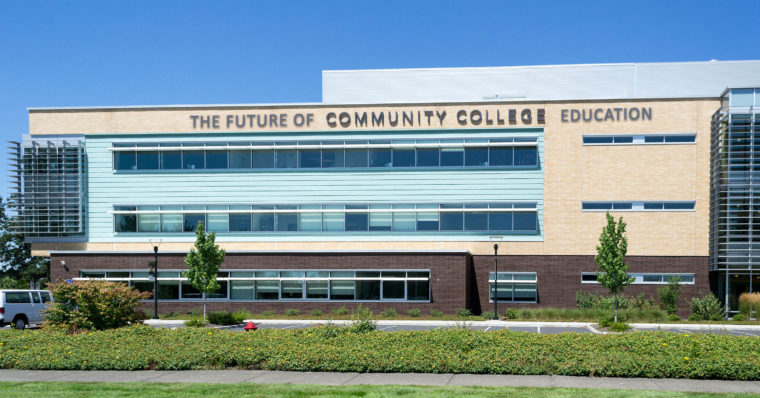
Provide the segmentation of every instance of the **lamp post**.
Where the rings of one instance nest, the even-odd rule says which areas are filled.
[[[497,258],[499,243],[503,238],[500,236],[491,236],[490,239],[493,243],[494,253],[494,284],[493,295],[494,311],[494,315],[493,320],[499,320],[498,311],[498,260]]]
[[[150,267],[149,275],[152,274],[154,283],[153,285],[154,307],[154,314],[153,319],[159,319],[158,312],[158,250],[161,240],[150,239],[149,241],[153,246],[154,258],[153,262],[149,263]]]
[[[154,274],[154,319],[159,319],[158,314],[158,279],[157,275],[158,271],[158,246],[153,246],[154,254],[154,260],[153,264]]]

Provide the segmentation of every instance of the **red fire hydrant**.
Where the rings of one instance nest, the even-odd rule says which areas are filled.
[[[251,321],[250,321],[245,325],[244,330],[247,331],[255,331],[259,328]]]

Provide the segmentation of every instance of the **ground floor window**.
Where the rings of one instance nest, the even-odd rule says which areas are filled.
[[[666,284],[671,280],[677,279],[679,284],[694,284],[694,279],[695,275],[692,273],[629,273],[628,275],[634,278],[633,284]],[[581,283],[599,283],[596,272],[581,272]]]
[[[225,301],[272,301],[276,300],[289,301],[430,301],[430,270],[424,270],[279,270],[232,270],[219,272],[217,280],[220,286],[216,291],[207,295],[207,299]],[[163,300],[194,301],[203,299],[203,294],[193,287],[187,279],[184,271],[158,271],[158,299]],[[147,272],[127,271],[81,271],[79,280],[97,279],[124,282],[142,291],[153,292],[153,282],[149,277]]]
[[[499,302],[537,302],[537,277],[536,273],[526,272],[498,272],[498,278],[495,278],[495,273],[491,272],[489,275],[489,301],[493,302],[495,296]]]

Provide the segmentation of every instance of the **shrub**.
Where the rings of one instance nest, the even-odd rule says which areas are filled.
[[[732,317],[733,322],[734,321],[741,322],[746,321],[746,319],[747,319],[745,315],[741,313],[738,314]]]
[[[285,314],[287,316],[291,317],[300,315],[301,311],[298,309],[286,309]]]
[[[472,315],[471,311],[468,309],[459,309],[456,311],[456,315],[459,317],[468,317]]]
[[[608,327],[611,331],[618,332],[623,332],[630,329],[630,326],[624,322],[612,322]]]
[[[201,317],[192,317],[191,319],[187,320],[184,322],[185,326],[190,327],[205,327],[206,323]]]
[[[212,311],[207,314],[207,319],[209,323],[217,325],[230,325],[239,323],[241,322],[237,322],[233,314],[227,311]]]
[[[192,317],[200,317],[202,312],[202,310],[201,308],[197,308],[187,312],[189,313],[186,313]]]
[[[723,316],[724,310],[718,299],[711,293],[710,293],[700,298],[696,297],[691,300],[691,314],[700,317],[696,320],[720,320]],[[688,318],[691,320],[691,316]]]
[[[122,283],[109,282],[100,280],[89,280],[70,283],[64,282],[49,284],[54,300],[43,314],[47,323],[66,327],[71,330],[84,329],[102,330],[120,327],[147,319],[147,315],[137,309],[140,301],[151,297],[150,293],[139,291]]]
[[[346,315],[349,313],[348,309],[344,306],[331,310],[331,314],[336,315]]]
[[[692,313],[692,314],[689,315],[687,319],[689,321],[699,321],[703,320],[701,315]]]
[[[431,316],[436,318],[441,317],[443,316],[443,312],[442,312],[439,310],[433,309],[429,311]]]
[[[267,310],[262,312],[262,315],[266,317],[270,317],[276,315],[276,311],[274,310]]]
[[[756,318],[758,313],[760,313],[760,292],[756,292],[754,293],[742,293],[739,297],[739,309],[741,313],[745,315],[745,317],[750,318],[754,315]]]
[[[516,309],[512,308],[508,309],[507,309],[505,313],[505,318],[508,319],[517,319],[518,315],[518,311]]]
[[[411,317],[420,317],[421,315],[421,311],[417,308],[412,308],[408,310],[407,314]]]
[[[356,333],[364,333],[374,331],[376,330],[376,322],[371,319],[373,314],[370,309],[359,304],[354,313],[353,317],[354,319],[349,326],[349,331]]]
[[[318,317],[319,316],[323,315],[323,312],[321,310],[317,309],[313,309],[310,311],[310,315]]]
[[[481,314],[481,316],[486,320],[490,320],[494,318],[494,312],[492,311],[486,311]]]
[[[244,310],[237,311],[232,313],[232,318],[235,324],[239,324],[244,322],[244,320],[249,319],[252,317],[250,313],[247,310],[243,309]]]
[[[1,347],[0,368],[70,370],[126,370],[253,369],[287,371],[340,372],[391,372],[562,375],[574,376],[760,380],[760,339],[720,334],[688,334],[659,331],[618,334],[601,336],[589,333],[536,334],[505,330],[489,331],[444,329],[440,330],[385,332],[356,334],[344,327],[323,327],[298,330],[262,329],[252,334],[199,328],[156,329],[141,324],[129,327],[83,334],[68,334],[54,330],[28,331],[7,330],[0,332]]]
[[[383,311],[382,311],[380,315],[385,318],[393,318],[398,316],[398,312],[394,309],[392,308],[388,308]]]
[[[674,314],[671,314],[666,318],[670,321],[681,321],[681,319],[678,315]]]
[[[680,293],[680,277],[669,277],[666,285],[659,287],[657,291],[660,302],[661,308],[671,315],[676,313],[678,309],[678,301]]]

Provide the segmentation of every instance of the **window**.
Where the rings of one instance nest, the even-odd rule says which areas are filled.
[[[136,152],[132,151],[124,151],[122,152],[114,152],[114,166],[116,170],[137,170],[136,161]]]
[[[161,228],[162,232],[170,232],[170,233],[183,231],[183,217],[181,212],[182,208],[181,206],[161,206],[161,211],[177,211],[177,213],[161,213]]]
[[[609,210],[620,211],[690,211],[695,209],[695,201],[678,201],[656,202],[648,202],[582,202],[582,209],[585,211],[605,211]]]
[[[267,212],[274,210],[274,206],[258,206],[254,205],[253,208],[254,211],[253,216],[253,231],[275,231],[275,221],[274,212]]]
[[[675,134],[653,134],[631,135],[621,135],[605,136],[587,135],[583,136],[583,145],[606,145],[629,144],[639,145],[642,144],[681,144],[696,143],[696,133],[677,133]]]
[[[252,168],[252,159],[250,150],[231,150],[229,153],[229,168],[234,169],[245,169]]]
[[[321,168],[321,151],[317,149],[313,150],[299,150],[300,162],[300,168]]]
[[[190,150],[186,151],[183,151],[183,169],[189,170],[204,169],[205,167],[204,151],[200,150]]]
[[[393,167],[415,167],[415,152],[414,147],[410,149],[393,149],[393,157],[392,155],[393,163]]]
[[[515,273],[503,272],[498,272],[498,281],[495,277],[495,275],[492,271],[489,275],[489,300],[493,301],[495,296],[498,301],[511,302],[538,302],[537,289],[537,280],[536,273],[524,272]]]
[[[26,303],[31,303],[31,298],[29,292],[5,292],[5,301],[7,304]]]
[[[313,300],[358,301],[430,301],[430,270],[390,270],[386,271],[370,270],[339,270],[335,271],[319,270],[297,270],[277,271],[235,270],[233,271],[220,271],[218,277],[219,289],[207,295],[206,299],[219,300],[241,300],[245,301],[268,300],[285,300],[308,301]],[[186,278],[186,271],[160,271],[158,276],[159,290],[159,300],[184,300],[197,301],[203,299],[203,294],[193,287]],[[148,273],[141,271],[80,271],[81,277],[75,279],[103,279],[117,277],[141,291],[152,291],[153,282],[148,280]]]
[[[239,204],[187,205],[113,206],[114,233],[192,233],[201,221],[206,231],[224,234],[246,232],[250,233],[283,232],[301,233],[344,232],[369,232],[484,233],[494,231],[506,234],[534,234],[539,232],[537,202],[499,202],[495,203],[393,204],[331,204],[243,205]],[[644,210],[644,204],[627,202],[584,203],[584,209],[610,209],[630,211]],[[683,211],[693,208],[693,202],[666,202],[667,206],[663,209],[662,204],[657,208],[663,211]],[[653,205],[647,204],[647,210],[654,209]]]
[[[116,143],[112,146],[114,171],[180,170],[191,171],[227,169],[245,170],[268,169],[377,168],[450,167],[535,167],[538,163],[538,141],[536,137],[460,139],[422,139],[392,140],[382,139],[341,141],[215,142],[161,143]],[[676,138],[672,142],[688,142],[688,138]],[[615,137],[615,143],[626,139]],[[151,147],[147,151],[139,147]]]
[[[283,212],[281,211],[293,210],[297,210],[297,206],[293,205],[278,205],[275,209],[282,212],[275,213],[277,217],[276,223],[278,231],[298,231],[298,213],[294,211],[293,213],[287,212]]]
[[[137,218],[136,214],[114,214],[114,228],[115,232],[119,233],[126,232],[137,232]],[[117,211],[136,211],[136,207],[132,206],[116,206],[114,209]]]
[[[160,215],[156,212],[152,213],[144,213],[138,215],[138,232],[160,232]],[[155,211],[159,211],[159,206],[139,206],[137,209],[142,212]]]
[[[345,216],[345,225],[346,231],[368,231],[368,212],[361,212],[361,210],[367,210],[367,205],[346,205],[345,208],[346,211]]]
[[[137,151],[137,170],[155,170],[159,169],[159,151]]]
[[[161,151],[160,154],[161,163],[160,164],[161,169],[172,170],[182,169],[182,156],[180,151]]]
[[[688,273],[629,273],[628,275],[634,278],[633,284],[667,284],[670,280],[677,279],[680,284],[694,284],[694,274]],[[595,272],[583,272],[581,275],[581,283],[599,283]]]

